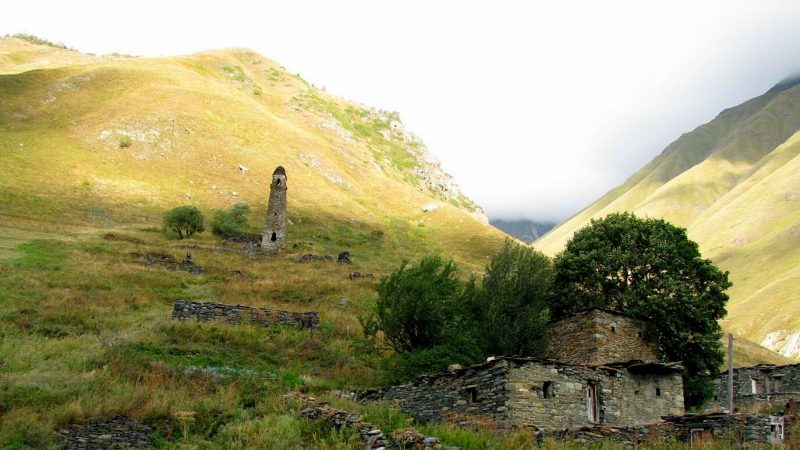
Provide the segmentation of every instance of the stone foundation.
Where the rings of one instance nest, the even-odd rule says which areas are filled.
[[[98,422],[82,424],[74,424],[57,432],[67,440],[63,448],[70,450],[121,448],[130,449],[151,448],[153,444],[152,435],[156,429],[125,416],[116,416],[110,419]]]
[[[308,312],[298,313],[266,308],[258,308],[241,305],[229,305],[217,303],[180,300],[175,303],[172,315],[172,320],[195,320],[203,322],[221,320],[231,324],[254,323],[266,327],[275,324],[313,329],[320,327],[320,316],[318,312]]]

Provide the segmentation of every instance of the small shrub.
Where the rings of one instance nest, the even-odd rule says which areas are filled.
[[[129,148],[132,144],[132,140],[130,136],[122,134],[118,134],[117,136],[118,142],[118,147],[121,149]]]
[[[178,234],[179,238],[190,237],[194,234],[205,231],[203,214],[196,207],[190,206],[181,206],[169,210],[164,216],[162,222],[163,232],[173,231]]]
[[[234,237],[243,236],[249,233],[250,229],[247,218],[250,213],[250,206],[242,203],[233,205],[231,208],[225,211],[216,211],[211,223],[211,228],[212,234],[221,238],[226,239]]]

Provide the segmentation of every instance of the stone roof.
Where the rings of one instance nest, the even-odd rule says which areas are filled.
[[[597,307],[589,307],[568,314],[557,318],[551,319],[549,323],[552,323],[568,319],[589,312],[595,311],[599,311],[607,313],[612,315],[634,319],[639,320],[644,320],[625,313],[617,310],[605,308]]]
[[[421,375],[415,379],[421,381],[425,379],[432,380],[448,376],[459,376],[464,373],[471,370],[478,370],[492,367],[502,362],[511,362],[522,364],[530,362],[549,365],[578,367],[582,367],[599,370],[619,371],[621,369],[627,369],[632,372],[637,373],[657,373],[659,374],[683,372],[685,369],[681,362],[662,363],[654,361],[634,360],[594,365],[585,365],[571,364],[559,361],[553,360],[529,357],[501,356],[487,361],[458,369],[427,375]]]
[[[800,367],[800,363],[796,363],[794,364],[779,365],[769,364],[760,364],[753,366],[735,367],[733,368],[734,372],[744,370],[757,370],[763,372],[771,372],[777,369],[787,368],[791,368]],[[720,372],[720,375],[727,375],[728,370]]]
[[[286,176],[286,172],[283,166],[279,166],[274,170],[273,175],[282,175]]]

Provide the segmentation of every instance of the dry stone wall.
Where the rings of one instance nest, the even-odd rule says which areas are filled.
[[[507,388],[509,364],[505,359],[493,364],[462,369],[448,373],[430,377],[422,377],[408,384],[387,388],[366,390],[354,394],[358,400],[384,400],[394,403],[421,422],[440,422],[447,418],[456,422],[460,420],[467,421],[474,416],[495,421],[500,428],[508,424],[509,413],[506,402],[508,398]]]
[[[97,449],[138,449],[151,448],[153,444],[153,435],[155,428],[124,416],[119,415],[107,420],[82,424],[73,424],[57,432],[66,439],[62,448],[70,450]]]
[[[590,365],[632,360],[660,361],[658,352],[652,332],[645,322],[611,311],[596,308],[575,314],[554,322],[549,325],[546,337],[546,358],[572,364],[590,364]]]
[[[635,373],[635,365],[614,367],[596,366],[578,366],[546,361],[540,362],[531,361],[520,365],[509,371],[509,408],[512,422],[519,426],[534,426],[547,428],[573,426],[595,422],[619,425],[634,425],[658,422],[665,415],[684,414],[682,380],[679,372],[671,371],[661,374],[649,370],[644,373]],[[593,389],[594,393],[590,400],[588,389]],[[589,412],[593,408],[596,413]]]
[[[770,404],[784,404],[793,400],[800,400],[800,363],[790,365],[760,365],[751,367],[735,368],[733,382],[735,407],[740,408],[745,407],[757,409]],[[728,408],[728,393],[727,370],[714,379],[715,389],[715,396],[708,404],[708,408]]]
[[[298,313],[265,308],[258,308],[241,305],[231,305],[209,302],[200,302],[180,300],[174,304],[172,320],[195,320],[203,322],[221,320],[231,324],[254,323],[267,327],[271,325],[276,324],[314,329],[320,327],[320,316],[318,312],[306,312]]]
[[[633,425],[660,421],[662,416],[684,413],[682,381],[679,369],[675,366],[632,362],[624,365],[610,366],[581,366],[564,364],[559,362],[517,358],[503,358],[491,362],[434,376],[422,377],[405,385],[357,392],[355,398],[363,400],[386,400],[394,403],[421,422],[466,421],[478,419],[494,421],[498,427],[529,426],[556,428],[591,423],[587,390],[594,385],[595,420],[601,423]]]

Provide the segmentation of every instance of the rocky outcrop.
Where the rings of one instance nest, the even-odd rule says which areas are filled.
[[[356,429],[364,444],[364,450],[381,449],[405,449],[426,450],[439,449],[443,448],[436,437],[427,436],[412,428],[401,429],[393,431],[388,437],[372,423],[363,420],[357,415],[350,412],[332,407],[312,397],[295,394],[290,394],[289,397],[296,396],[306,404],[305,408],[300,411],[300,415],[305,419],[332,425],[336,428],[347,427]]]
[[[252,323],[267,327],[274,324],[312,329],[320,327],[320,317],[319,312],[292,312],[266,308],[258,308],[241,305],[231,305],[209,302],[200,302],[180,300],[174,304],[172,319],[181,321],[194,320],[203,322],[221,320],[231,324]]]

